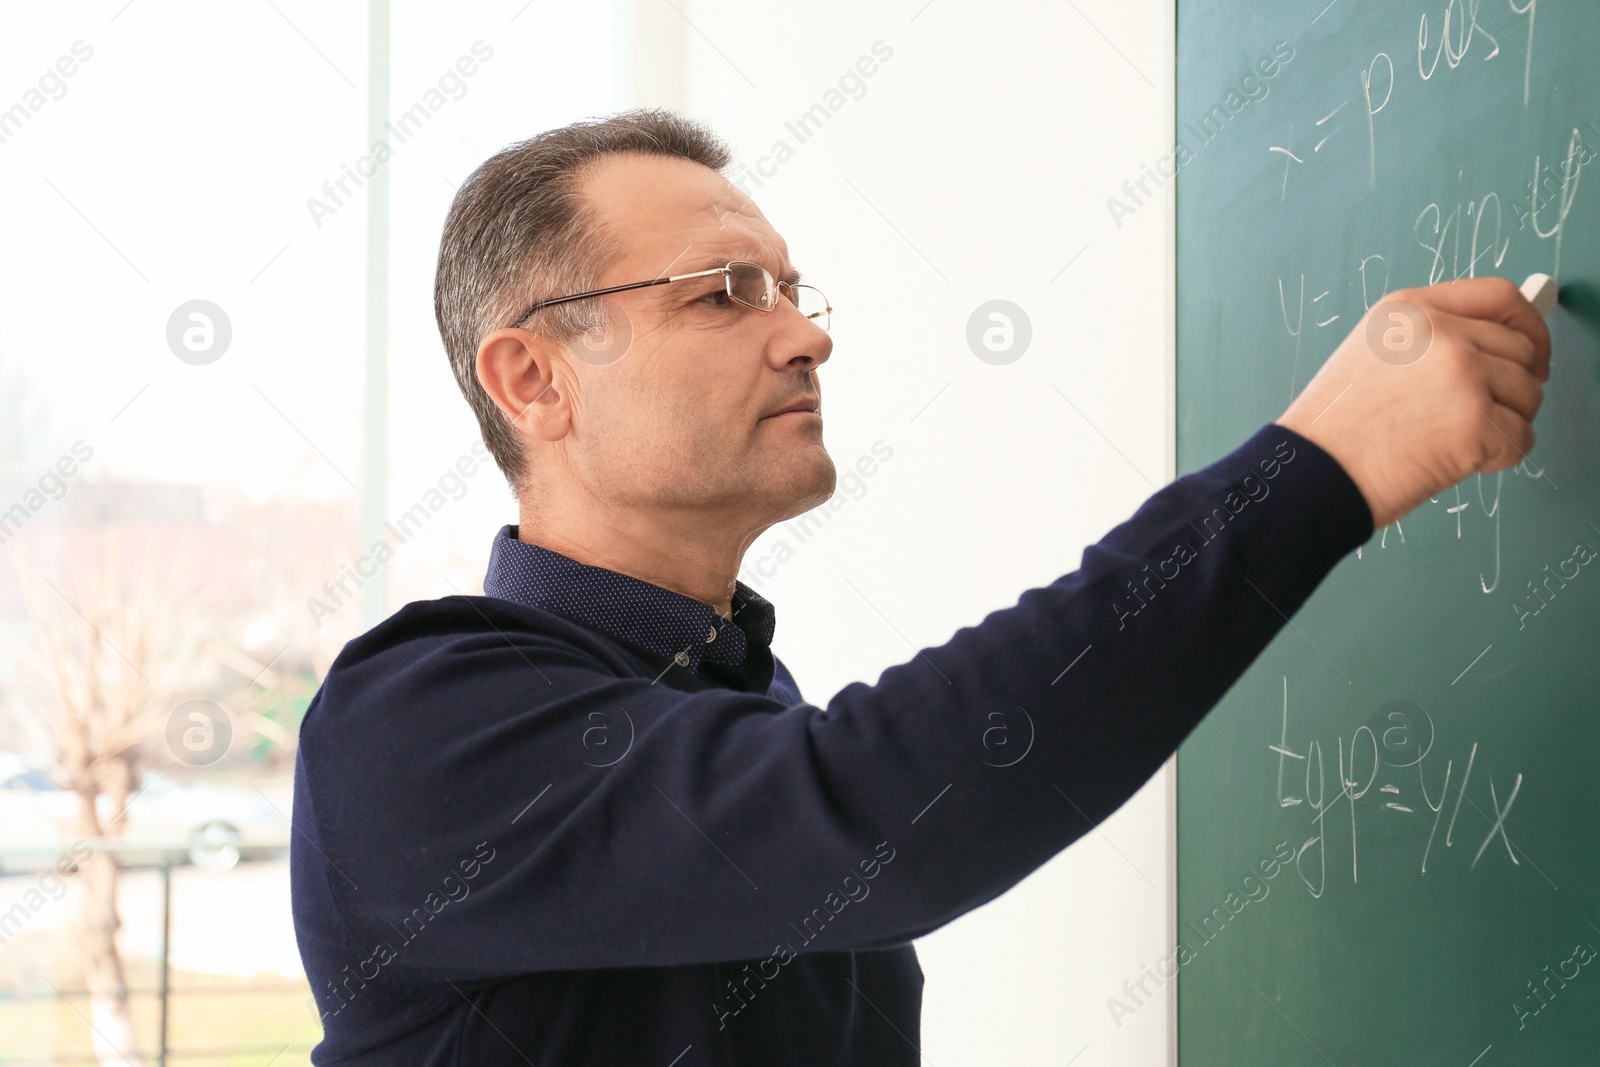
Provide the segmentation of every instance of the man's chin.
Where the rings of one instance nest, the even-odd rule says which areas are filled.
[[[820,445],[805,464],[797,465],[790,478],[784,479],[791,491],[785,494],[789,502],[778,522],[803,514],[824,503],[832,497],[837,484],[837,472],[832,459]]]

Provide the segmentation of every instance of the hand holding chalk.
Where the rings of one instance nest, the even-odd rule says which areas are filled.
[[[1556,305],[1556,284],[1552,278],[1537,274],[1521,287],[1505,277],[1475,277],[1389,293],[1373,305],[1276,422],[1320,446],[1341,465],[1368,505],[1376,529],[1396,521],[1437,494],[1473,474],[1492,474],[1521,463],[1536,444],[1533,426],[1549,375],[1550,335],[1542,316]]]
[[[1558,301],[1558,289],[1556,281],[1551,276],[1541,273],[1534,273],[1527,278],[1520,288],[1523,295],[1532,304],[1542,317],[1547,317]]]

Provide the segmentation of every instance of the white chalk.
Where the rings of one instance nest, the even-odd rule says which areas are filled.
[[[1551,310],[1557,305],[1558,289],[1556,281],[1551,276],[1541,273],[1534,273],[1527,278],[1520,288],[1522,293],[1543,317],[1547,317]]]

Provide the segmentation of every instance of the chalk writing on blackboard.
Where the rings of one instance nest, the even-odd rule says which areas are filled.
[[[1433,720],[1422,707],[1407,701],[1393,701],[1378,710],[1372,721],[1335,740],[1337,793],[1330,797],[1328,748],[1315,737],[1291,748],[1290,741],[1288,679],[1284,676],[1281,737],[1267,747],[1277,761],[1277,806],[1312,813],[1306,823],[1311,833],[1296,850],[1294,868],[1311,896],[1320,900],[1327,887],[1329,822],[1323,821],[1342,802],[1348,802],[1350,883],[1359,884],[1359,826],[1370,817],[1399,818],[1420,814],[1407,789],[1413,787],[1431,818],[1418,819],[1419,876],[1426,876],[1437,849],[1453,848],[1463,805],[1489,825],[1464,867],[1474,869],[1499,842],[1510,864],[1520,866],[1523,859],[1507,835],[1506,824],[1525,778],[1518,772],[1508,788],[1491,773],[1478,769],[1479,744],[1472,741],[1459,777],[1455,758],[1445,760],[1442,779],[1430,788],[1426,761],[1437,746]],[[1483,807],[1469,796],[1475,770]],[[1426,839],[1421,836],[1423,824],[1428,826]]]

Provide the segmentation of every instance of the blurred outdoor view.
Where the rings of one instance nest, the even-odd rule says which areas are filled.
[[[213,4],[110,0],[8,8],[0,46],[0,188],[8,217],[0,273],[0,1064],[306,1064],[321,1031],[293,939],[287,857],[295,735],[309,700],[344,643],[411,599],[479,592],[491,536],[515,509],[448,371],[432,315],[431,286],[440,227],[459,180],[504,144],[613,107],[611,4],[379,2]],[[382,539],[392,557],[375,566],[371,548]]]

